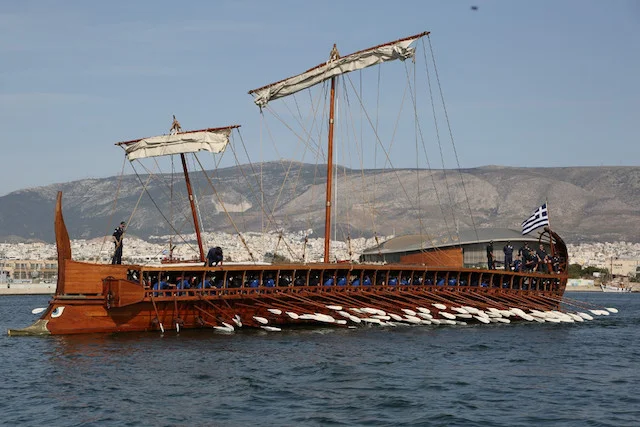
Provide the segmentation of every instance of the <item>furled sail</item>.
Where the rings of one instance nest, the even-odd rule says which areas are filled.
[[[208,151],[214,153],[219,153],[223,151],[228,143],[232,127],[227,128],[209,129],[200,131],[186,132],[145,138],[129,143],[121,143],[126,153],[127,158],[131,161],[138,159],[157,156],[161,156],[185,153],[192,153],[202,151]]]
[[[320,83],[333,77],[369,67],[381,63],[398,59],[403,60],[413,57],[416,48],[409,46],[415,41],[429,33],[425,32],[417,35],[375,47],[367,49],[329,61],[324,64],[319,65],[303,73],[249,92],[254,96],[254,102],[261,107],[266,106],[269,101],[287,96]]]

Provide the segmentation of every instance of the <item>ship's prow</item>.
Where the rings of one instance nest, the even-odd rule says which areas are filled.
[[[58,192],[56,200],[54,225],[58,260],[58,279],[54,296],[64,295],[65,273],[65,262],[72,259],[71,252],[70,238],[64,220],[62,212],[62,192]],[[45,310],[44,314],[30,326],[20,329],[7,329],[8,336],[38,336],[51,335],[51,331],[48,328],[49,319],[44,317],[53,310]]]
[[[22,329],[8,329],[8,336],[40,336],[51,335],[51,334],[47,327],[48,320],[38,319],[36,322],[29,326]]]

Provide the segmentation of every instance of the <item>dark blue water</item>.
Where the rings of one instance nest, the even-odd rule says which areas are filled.
[[[230,335],[217,334],[209,330],[161,334],[155,333],[53,337],[8,337],[5,332],[10,327],[23,327],[33,322],[32,308],[46,305],[48,296],[0,296],[0,358],[0,422],[5,425],[104,426],[341,426],[640,426],[640,294],[570,293],[569,297],[605,307],[617,307],[620,313],[578,324],[498,324],[467,326],[293,330],[275,333],[244,331]]]

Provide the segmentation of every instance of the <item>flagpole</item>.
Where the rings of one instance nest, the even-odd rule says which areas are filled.
[[[552,241],[552,237],[549,214],[549,206],[548,201],[549,200],[545,199],[545,203],[547,210],[547,219],[548,223],[547,225],[549,229],[549,244],[551,252],[551,257],[555,256],[555,249]]]
[[[547,224],[549,228],[550,229],[551,229],[550,224],[549,213],[548,215],[549,210],[549,206],[548,201],[549,200],[545,199],[545,203],[547,210],[547,218],[548,224]]]

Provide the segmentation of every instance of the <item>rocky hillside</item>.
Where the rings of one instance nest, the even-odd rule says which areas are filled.
[[[347,234],[356,237],[424,232],[433,234],[470,228],[502,227],[519,229],[521,223],[540,204],[547,200],[552,227],[572,243],[606,241],[640,242],[640,167],[511,168],[491,166],[459,171],[420,171],[408,169],[355,171],[339,169],[334,206],[339,239]],[[165,175],[147,184],[147,176],[130,176],[83,180],[13,192],[0,198],[0,240],[5,241],[53,241],[53,210],[57,191],[63,191],[63,211],[71,239],[86,239],[110,234],[120,220],[130,221],[128,233],[144,239],[156,236],[189,232],[191,219],[188,200],[183,195],[185,185],[182,177]],[[269,163],[221,169],[209,173],[209,179],[201,173],[191,176],[205,230],[227,232],[284,229],[291,231],[314,229],[314,237],[324,232],[324,165]]]

